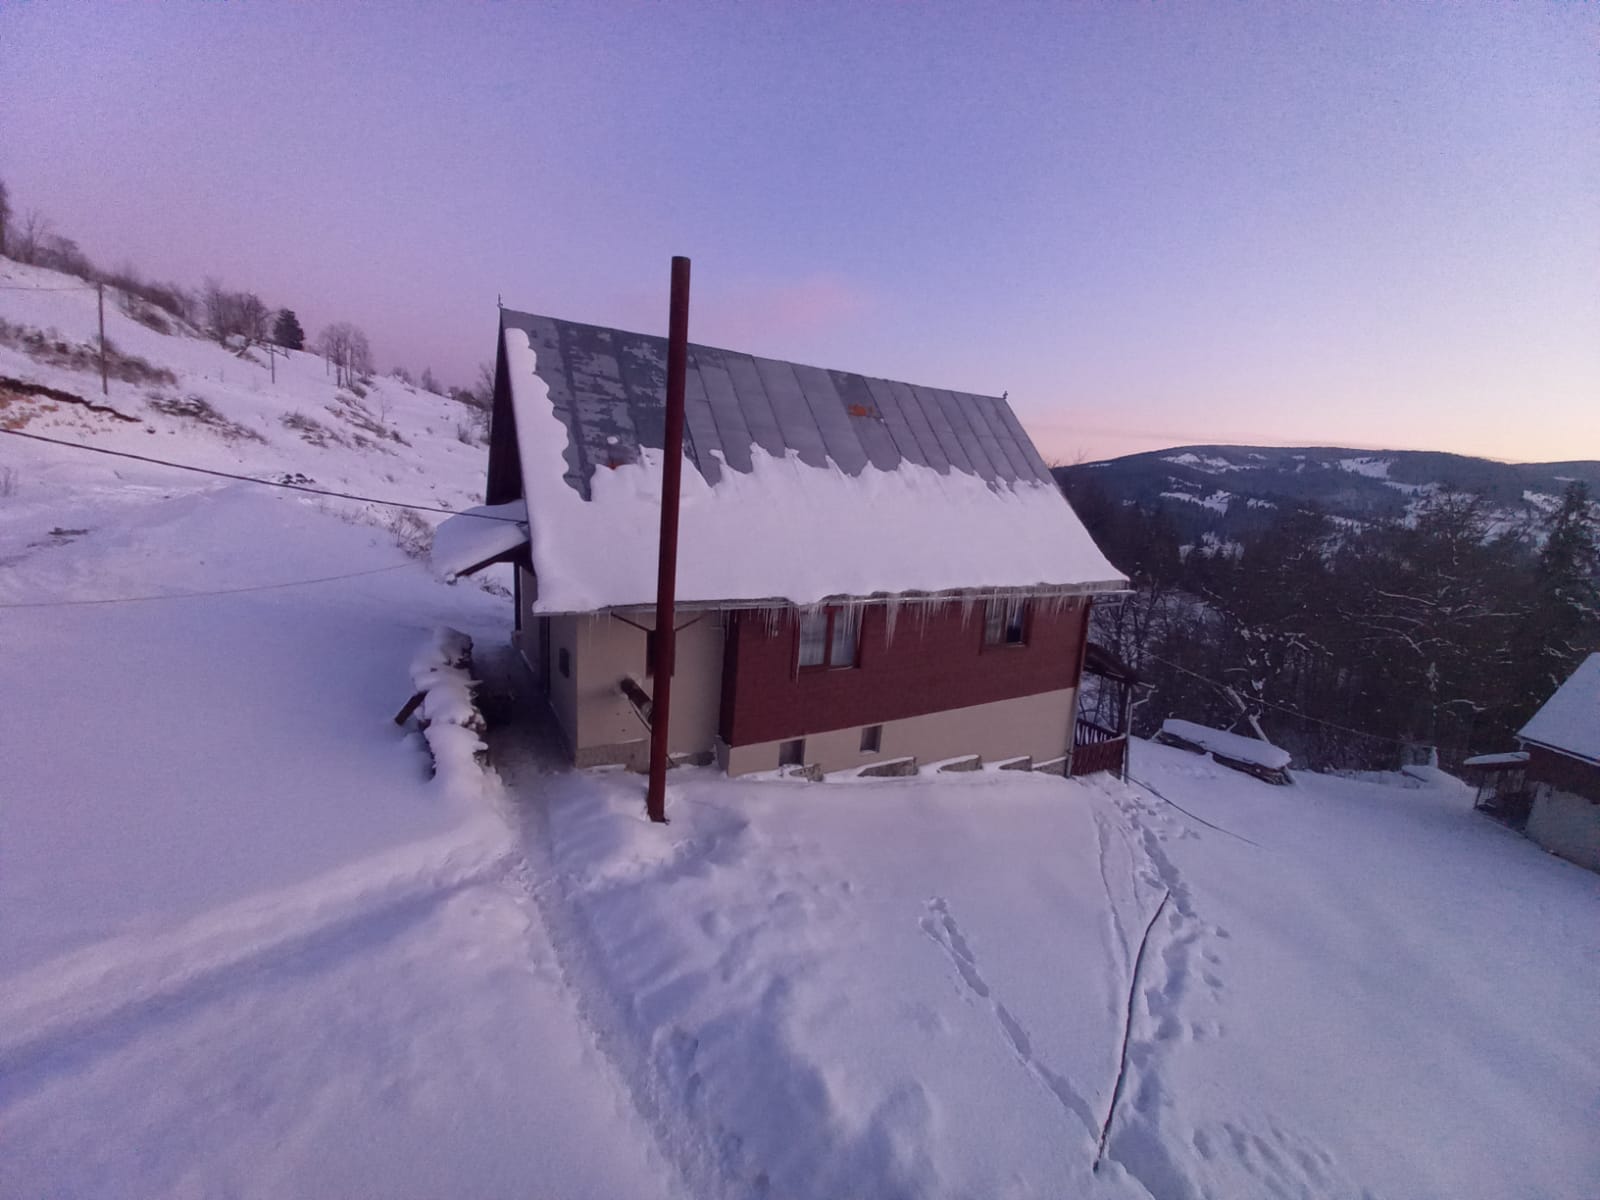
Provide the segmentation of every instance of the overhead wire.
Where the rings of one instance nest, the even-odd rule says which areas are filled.
[[[1260,698],[1252,698],[1250,702],[1283,712],[1296,718],[1358,736],[1404,746],[1427,748],[1427,743],[1375,734],[1321,718],[1310,716],[1287,706]],[[1179,672],[1191,676],[1222,690],[1232,692],[1237,696],[1237,691],[1230,685],[1213,679],[1200,673],[1147,652],[1145,657]]]
[[[525,524],[521,518],[450,509],[439,506],[385,499],[250,476],[76,442],[54,438],[21,430],[0,428],[0,433],[45,443],[256,485],[385,506],[515,524]]]
[[[28,609],[119,604],[232,595],[327,583],[386,573],[407,568],[413,564],[408,562],[378,568],[327,576],[232,588],[192,592],[162,593],[137,596],[26,602],[0,602],[0,609]]]

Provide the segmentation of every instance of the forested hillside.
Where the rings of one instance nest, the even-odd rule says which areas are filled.
[[[1309,468],[1323,479],[1366,478],[1402,502],[1355,517],[1309,498],[1296,500],[1278,486],[1271,500],[1230,495],[1208,511],[1223,517],[1239,506],[1249,518],[1224,532],[1195,527],[1196,504],[1181,496],[1115,493],[1106,483],[1131,477],[1120,460],[1105,467],[1077,467],[1061,472],[1064,491],[1111,559],[1131,575],[1136,590],[1124,603],[1097,606],[1096,635],[1151,684],[1135,714],[1135,731],[1147,734],[1165,717],[1178,716],[1247,729],[1251,717],[1304,765],[1357,768],[1390,766],[1436,747],[1447,764],[1471,753],[1509,747],[1511,735],[1585,654],[1600,647],[1599,507],[1576,469],[1554,497],[1535,492],[1522,520],[1509,520],[1505,473],[1553,470],[1483,462],[1471,479],[1477,490],[1449,481],[1387,480],[1388,471]]]

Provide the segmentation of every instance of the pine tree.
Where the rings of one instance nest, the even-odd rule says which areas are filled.
[[[1524,642],[1529,678],[1520,700],[1528,711],[1549,696],[1587,654],[1600,649],[1600,545],[1587,485],[1579,481],[1568,484],[1559,507],[1552,513],[1545,528],[1546,540],[1538,556],[1528,638]]]
[[[273,341],[278,345],[291,350],[303,350],[305,338],[304,332],[293,311],[285,308],[280,311],[273,329]]]

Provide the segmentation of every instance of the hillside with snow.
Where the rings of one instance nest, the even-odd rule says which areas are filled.
[[[1068,484],[1081,481],[1101,488],[1115,501],[1162,507],[1190,544],[1232,545],[1269,525],[1281,511],[1313,503],[1345,529],[1356,532],[1389,520],[1411,520],[1428,498],[1452,487],[1484,497],[1493,530],[1532,540],[1569,482],[1587,482],[1592,494],[1600,494],[1600,462],[1585,461],[1539,464],[1507,463],[1461,455],[1421,451],[1369,451],[1323,447],[1187,446],[1054,469],[1058,479]]]
[[[767,1197],[1084,1197],[1095,1200],[1591,1197],[1600,1166],[1591,1120],[1600,1085],[1600,880],[1473,813],[1470,792],[1439,772],[1297,777],[1277,788],[1173,748],[1136,743],[1130,784],[998,771],[810,784],[673,772],[665,827],[646,822],[636,776],[567,770],[508,650],[510,599],[475,583],[441,584],[415,555],[439,514],[264,487],[0,434],[0,1188],[4,1196]],[[242,357],[186,330],[160,334],[107,303],[121,374],[102,398],[94,359],[95,296],[74,279],[0,262],[0,427],[223,471],[453,510],[479,500],[483,459],[462,405],[385,378],[341,390],[317,356]],[[442,625],[471,636],[492,773],[433,775],[423,738],[394,722]]]
[[[317,354],[256,346],[238,354],[185,324],[108,286],[104,314],[110,376],[108,394],[102,396],[98,354],[97,295],[81,278],[0,258],[0,427],[219,470],[449,509],[466,508],[481,498],[484,451],[470,408],[381,374],[353,388],[338,386],[326,360]],[[159,470],[7,437],[0,464],[9,473],[0,484],[15,501],[46,500],[58,484],[76,489],[88,480],[99,480],[114,494],[120,481],[137,480],[141,486],[195,487],[204,481]],[[329,500],[328,505],[353,518],[405,527],[414,523],[387,510]],[[485,345],[493,336],[493,313],[485,315]],[[431,525],[439,514],[418,514]]]

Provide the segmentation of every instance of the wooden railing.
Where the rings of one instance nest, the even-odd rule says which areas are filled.
[[[1079,746],[1097,744],[1122,738],[1124,734],[1079,717],[1076,723],[1075,745]]]
[[[1077,719],[1070,773],[1074,776],[1110,771],[1120,775],[1123,769],[1127,743],[1125,735],[1081,718]]]

